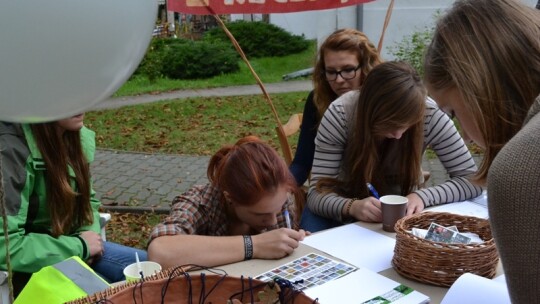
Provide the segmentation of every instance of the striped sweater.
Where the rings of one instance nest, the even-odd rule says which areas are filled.
[[[476,172],[477,168],[468,149],[458,132],[453,122],[432,100],[428,99],[426,103],[426,109],[424,123],[424,138],[423,151],[428,145],[434,150],[450,177],[448,181],[436,186],[414,191],[420,196],[426,207],[441,204],[465,200],[478,196],[482,191],[481,187],[471,184],[467,177]],[[312,212],[321,216],[342,221],[342,210],[350,198],[346,198],[334,193],[321,193],[315,189],[318,180],[325,177],[339,178],[341,170],[343,156],[348,139],[348,129],[352,126],[355,104],[358,99],[359,91],[353,91],[343,95],[331,104],[326,112],[320,124],[315,142],[316,146],[307,201],[308,206]]]

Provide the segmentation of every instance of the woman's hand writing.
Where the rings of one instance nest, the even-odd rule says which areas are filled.
[[[303,240],[306,235],[305,231],[301,229],[298,231],[286,228],[282,228],[273,230],[256,235],[252,235],[254,253],[252,257],[262,259],[277,259],[282,258],[290,254],[299,246],[299,242]]]

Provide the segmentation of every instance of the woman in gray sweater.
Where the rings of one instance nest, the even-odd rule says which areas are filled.
[[[460,122],[464,135],[485,149],[484,159],[476,176],[477,183],[488,185],[489,214],[494,236],[504,269],[512,303],[540,303],[540,297],[540,174],[540,11],[522,4],[516,0],[457,0],[453,6],[438,22],[432,42],[428,49],[425,61],[425,76],[429,92],[443,110],[456,116]]]

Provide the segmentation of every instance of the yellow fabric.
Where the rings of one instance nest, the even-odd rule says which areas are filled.
[[[53,266],[46,266],[39,271],[33,274],[28,283],[15,300],[13,304],[33,304],[37,303],[58,304],[64,303],[68,301],[83,297],[88,294],[83,290],[69,278]],[[110,285],[98,275],[84,262],[78,257],[73,257],[69,259],[73,259],[77,261],[79,266],[84,267],[94,274],[95,278],[104,282],[108,285]]]

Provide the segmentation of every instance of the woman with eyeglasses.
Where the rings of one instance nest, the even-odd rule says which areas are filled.
[[[296,151],[293,161],[289,167],[299,186],[303,185],[307,180],[312,167],[315,148],[314,142],[318,126],[324,113],[332,101],[343,94],[351,90],[356,90],[360,88],[365,77],[373,67],[382,62],[376,49],[364,33],[354,29],[340,29],[331,34],[320,47],[314,69],[313,80],[314,89],[308,96],[304,108],[301,128]]]
[[[306,210],[302,215],[302,228],[312,232],[338,226],[346,222],[357,221],[382,222],[381,205],[377,195],[397,194],[408,197],[407,215],[422,211],[425,207],[469,199],[481,195],[482,188],[471,183],[468,178],[478,170],[469,151],[449,116],[439,109],[433,101],[427,98],[425,89],[418,75],[410,65],[398,62],[386,62],[376,66],[367,75],[361,88],[344,94],[330,104],[321,121],[315,141],[315,152]],[[421,167],[423,151],[430,145],[450,176],[449,180],[437,186],[418,189],[423,180]],[[372,184],[378,193],[368,190],[367,183]]]
[[[165,268],[188,264],[195,264],[208,267],[232,263],[249,259],[278,259],[292,253],[305,236],[304,230],[296,230],[295,213],[293,199],[304,199],[285,163],[273,148],[252,135],[239,140],[236,144],[221,148],[210,160],[207,173],[210,183],[203,186],[195,186],[174,199],[170,215],[153,229],[148,249],[149,259],[158,262]]]

